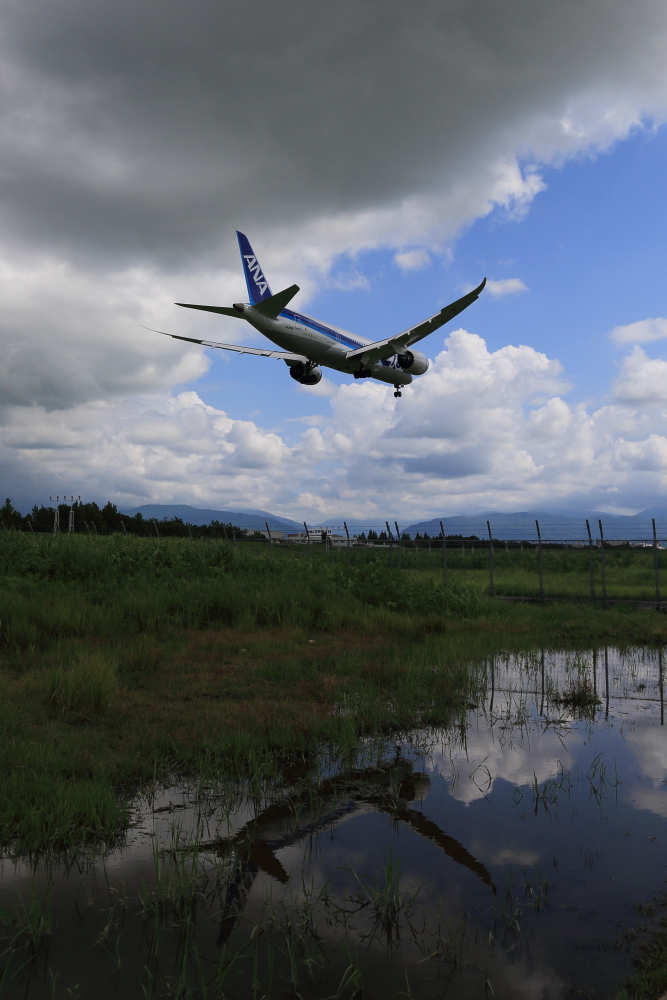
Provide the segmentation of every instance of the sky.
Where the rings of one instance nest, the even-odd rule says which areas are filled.
[[[664,505],[667,492],[667,285],[664,272],[667,229],[667,8],[661,0],[501,0],[341,0],[336,4],[154,0],[5,0],[0,6],[0,339],[0,490],[23,510],[60,492],[118,504],[183,503],[223,509],[262,508],[297,520],[419,518],[483,511],[599,509],[621,514]],[[227,305],[246,297],[235,232],[246,232],[275,291],[297,281],[296,308],[371,338],[383,338],[431,315],[488,276],[488,286],[474,306],[420,344],[432,366],[395,400],[390,387],[328,371],[317,387],[298,387],[281,361],[211,351],[146,332],[143,325],[193,337],[259,345],[263,338],[242,321],[178,309],[175,300]]]

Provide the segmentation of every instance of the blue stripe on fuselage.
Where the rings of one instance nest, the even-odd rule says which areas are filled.
[[[353,349],[360,348],[366,346],[363,342],[355,341],[350,337],[324,325],[304,315],[286,309],[281,312],[281,317],[302,324],[339,342]]]

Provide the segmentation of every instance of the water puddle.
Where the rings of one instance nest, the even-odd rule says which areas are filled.
[[[618,940],[633,921],[633,905],[653,897],[667,881],[667,762],[662,655],[655,650],[538,651],[529,655],[498,655],[483,665],[483,695],[454,729],[412,732],[401,739],[367,746],[347,768],[302,765],[281,788],[235,789],[201,786],[168,788],[137,806],[136,820],[123,847],[103,858],[80,859],[67,865],[4,861],[0,881],[2,923],[1,997],[151,997],[456,998],[558,998],[595,991],[604,997],[631,971],[630,958]]]

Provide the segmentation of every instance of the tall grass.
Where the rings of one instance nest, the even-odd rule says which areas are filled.
[[[277,551],[270,559],[265,550],[215,541],[194,543],[181,539],[156,540],[130,537],[37,536],[33,539],[17,533],[0,536],[0,639],[8,648],[42,650],[60,640],[75,636],[115,637],[122,633],[155,632],[170,628],[201,629],[215,624],[240,629],[287,626],[308,629],[365,625],[376,610],[408,615],[470,618],[479,615],[485,606],[482,584],[461,582],[444,588],[437,573],[417,571],[390,572],[383,553],[362,554],[358,565],[348,568],[342,560],[316,553],[311,562],[304,551]]]
[[[65,713],[86,714],[97,714],[105,712],[112,702],[118,690],[118,681],[116,664],[108,652],[93,649],[79,655],[73,662],[65,666],[53,666],[42,674],[30,679],[41,688],[44,699],[49,706]]]

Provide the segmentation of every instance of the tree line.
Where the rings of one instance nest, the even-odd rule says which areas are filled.
[[[85,503],[77,501],[70,505],[34,506],[29,514],[24,515],[13,507],[11,499],[7,498],[0,510],[0,519],[3,529],[27,532],[52,533],[54,529],[55,511],[59,511],[59,531],[67,533],[69,526],[70,510],[74,516],[74,530],[78,533],[102,534],[123,533],[142,536],[190,537],[233,538],[264,537],[260,531],[249,531],[216,520],[207,525],[189,525],[180,518],[146,519],[140,512],[134,515],[121,514],[111,501],[100,507],[96,502]]]

